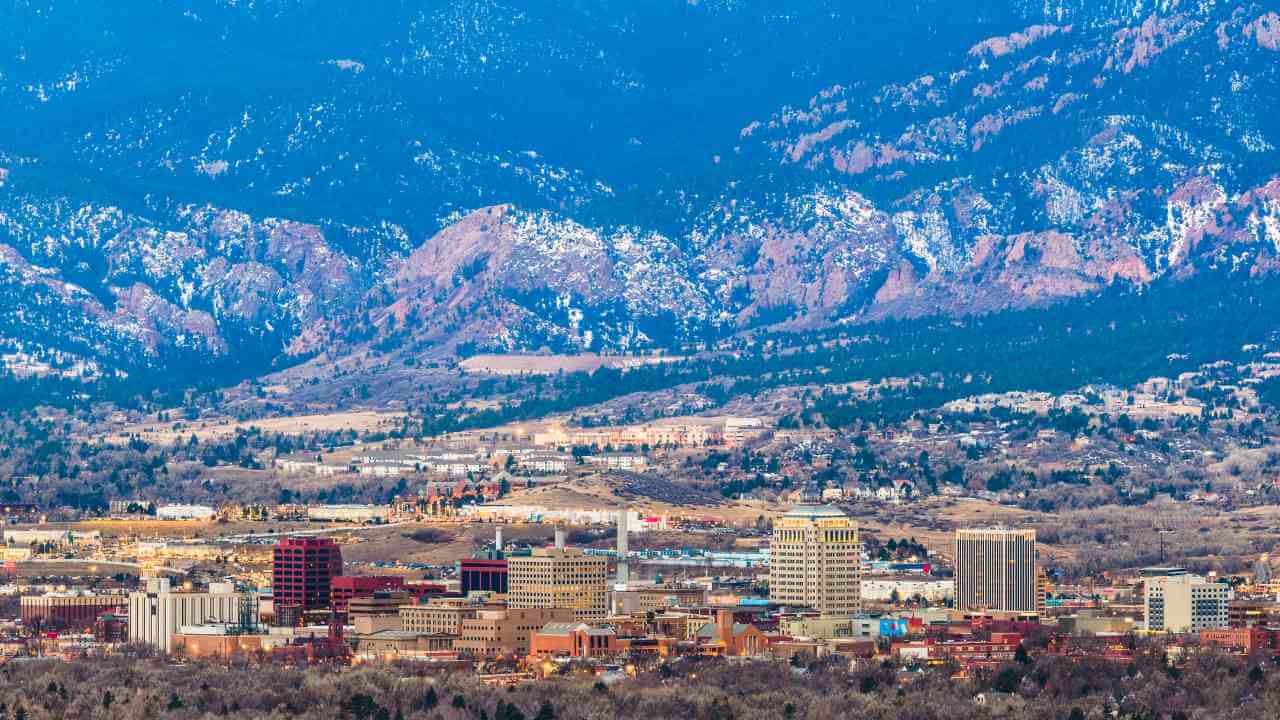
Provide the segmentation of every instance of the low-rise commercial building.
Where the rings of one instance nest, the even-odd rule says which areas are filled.
[[[370,596],[379,591],[396,591],[405,589],[405,579],[400,576],[337,576],[330,579],[330,595],[332,608],[338,612],[345,612],[349,603],[353,598]]]
[[[474,617],[462,621],[459,636],[453,647],[460,652],[478,658],[505,656],[523,657],[529,654],[532,635],[550,622],[574,622],[574,610],[563,608],[509,608],[504,610],[496,609],[478,611]]]
[[[203,520],[211,518],[216,514],[216,509],[212,507],[199,505],[166,505],[158,508],[156,512],[157,518],[164,520]]]
[[[307,516],[310,521],[331,522],[376,523],[383,523],[387,521],[391,513],[391,507],[384,505],[325,505],[307,507]]]
[[[403,630],[399,609],[403,605],[412,602],[412,596],[405,592],[378,591],[369,596],[356,597],[350,600],[347,609],[348,621],[354,628],[356,633],[368,634],[384,630]]]
[[[20,616],[24,627],[39,630],[91,630],[101,614],[117,612],[128,605],[128,596],[121,594],[60,593],[35,596],[21,596],[20,601]]]
[[[548,623],[532,635],[530,643],[530,655],[540,657],[612,657],[618,653],[618,639],[615,630],[609,627],[596,627],[583,623]]]
[[[352,639],[355,652],[363,659],[378,659],[388,661],[403,657],[420,656],[427,653],[437,653],[453,651],[456,638],[452,635],[426,634],[403,630],[384,629],[375,632],[363,633],[358,632]]]
[[[480,607],[466,601],[436,600],[424,605],[402,605],[399,610],[402,627],[406,631],[424,634],[441,634],[457,636],[461,634],[462,622],[475,617]]]

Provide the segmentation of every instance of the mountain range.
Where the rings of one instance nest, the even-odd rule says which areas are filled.
[[[259,370],[284,364],[373,352],[399,360],[492,350],[687,351],[756,327],[804,328],[897,315],[962,314],[1043,304],[1120,285],[1137,289],[1213,270],[1228,278],[1270,273],[1280,266],[1280,121],[1280,14],[1260,3],[1171,0],[919,1],[869,8],[831,1],[702,0],[379,3],[300,0],[142,0],[121,6],[77,0],[22,0],[0,11],[0,248],[0,354],[86,376],[179,368]]]

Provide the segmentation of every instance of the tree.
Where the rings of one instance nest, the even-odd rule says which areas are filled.
[[[1003,693],[1010,694],[1016,691],[1021,682],[1022,678],[1021,672],[1015,667],[1010,666],[1003,669],[997,674],[992,683],[992,689]]]
[[[499,700],[495,709],[494,720],[525,720],[523,713],[514,703],[509,703]]]
[[[538,712],[534,718],[534,720],[556,720],[554,709],[552,705],[549,701],[543,701]]]
[[[430,710],[436,707],[439,702],[439,697],[435,687],[430,687],[422,699],[419,705],[420,709],[426,710]]]
[[[167,711],[172,711],[180,709],[184,707],[184,703],[175,691],[171,696],[167,706]]]

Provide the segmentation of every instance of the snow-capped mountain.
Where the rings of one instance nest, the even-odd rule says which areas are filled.
[[[0,10],[0,239],[0,349],[125,372],[157,367],[243,365],[246,371],[285,358],[372,348],[405,356],[475,349],[629,349],[689,346],[761,325],[802,326],[895,314],[980,311],[1052,301],[1120,283],[1140,285],[1213,267],[1246,275],[1272,271],[1280,254],[1280,128],[1271,109],[1280,106],[1280,15],[1259,3],[1176,0],[1020,2],[918,0],[885,8],[831,1],[665,0],[656,3],[462,0],[368,4],[306,0],[193,0],[106,5],[79,0],[26,0]]]

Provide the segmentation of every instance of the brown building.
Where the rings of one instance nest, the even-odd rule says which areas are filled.
[[[1228,603],[1227,611],[1228,615],[1228,626],[1232,628],[1240,628],[1257,626],[1280,627],[1280,604],[1267,600],[1236,600]]]
[[[719,654],[731,656],[756,656],[762,654],[770,648],[770,640],[761,630],[754,625],[735,622],[734,613],[728,610],[718,610],[713,622],[706,623],[698,631],[696,637],[701,647],[712,654]]]
[[[706,598],[706,589],[701,585],[678,586],[658,586],[641,588],[636,591],[638,599],[638,609],[642,611],[661,610],[674,606],[685,607],[695,606],[703,604]]]
[[[1214,646],[1247,655],[1263,649],[1274,649],[1277,645],[1277,633],[1257,626],[1208,629],[1200,631],[1200,646]]]
[[[550,622],[571,622],[575,620],[574,611],[567,608],[508,608],[479,610],[476,616],[462,621],[459,636],[453,647],[458,651],[478,658],[502,656],[524,657],[529,654],[531,636]]]
[[[24,596],[20,598],[20,617],[25,627],[38,630],[91,630],[101,614],[108,612],[116,612],[128,606],[128,598],[124,595],[42,595],[38,596]]]
[[[463,621],[476,617],[477,612],[481,607],[465,601],[437,600],[424,605],[402,605],[399,610],[402,627],[405,631],[430,634],[460,635]]]

